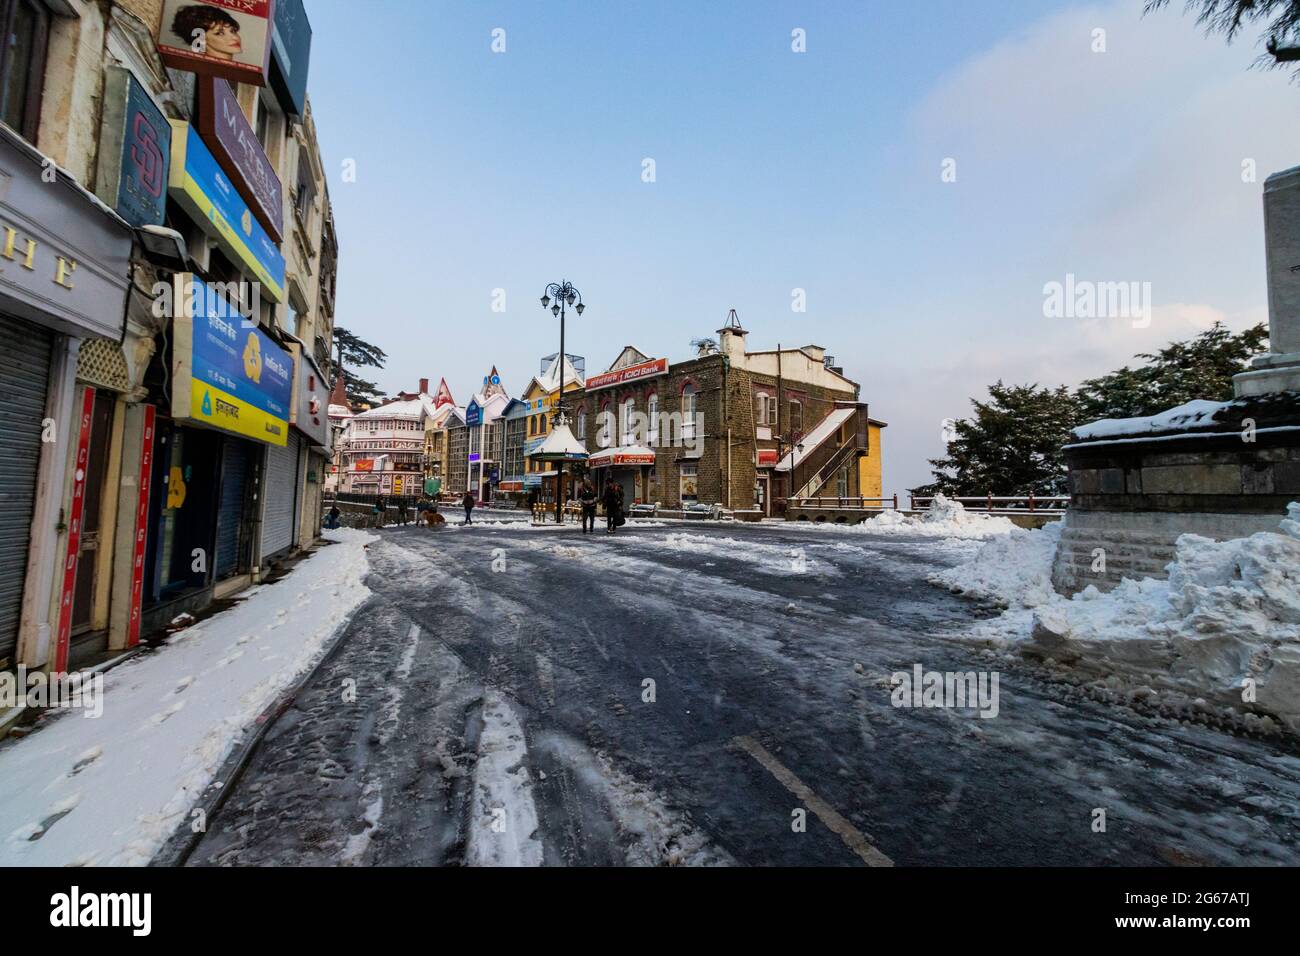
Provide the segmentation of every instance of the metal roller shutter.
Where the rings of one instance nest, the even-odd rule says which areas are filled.
[[[217,580],[238,572],[242,563],[245,518],[244,514],[250,459],[251,446],[240,440],[226,439],[223,450],[219,508],[217,518],[217,552],[215,566]]]
[[[0,364],[0,407],[4,412],[4,427],[0,429],[0,542],[5,543],[0,549],[0,666],[12,661],[16,647],[29,545],[41,441],[52,357],[54,335],[41,327],[0,315],[0,341],[4,341],[4,357]]]
[[[297,435],[291,432],[285,447],[268,446],[266,477],[264,484],[265,509],[263,523],[262,553],[263,560],[288,549],[293,545],[296,508],[299,448]]]

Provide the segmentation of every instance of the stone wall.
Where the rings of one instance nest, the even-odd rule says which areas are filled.
[[[1053,571],[1053,582],[1058,591],[1069,595],[1092,584],[1105,591],[1124,578],[1165,577],[1165,565],[1174,558],[1176,539],[1185,532],[1223,540],[1276,529],[1290,501],[1300,500],[1300,401],[1298,395],[1236,401],[1205,426],[1192,431],[1140,438],[1128,437],[1067,445],[1071,499]]]

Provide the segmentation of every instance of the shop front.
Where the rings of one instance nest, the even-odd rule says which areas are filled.
[[[327,409],[329,386],[302,342],[295,342],[289,347],[294,359],[295,377],[293,406],[291,416],[292,434],[300,440],[303,450],[301,494],[298,523],[298,547],[307,547],[319,537],[323,507],[322,489],[324,476],[330,460],[330,431]]]
[[[0,667],[66,665],[81,542],[66,520],[89,487],[103,488],[110,436],[95,392],[76,388],[77,355],[83,342],[122,340],[133,233],[128,223],[88,197],[72,179],[45,164],[44,158],[9,128],[0,124],[0,335],[5,343],[5,360],[0,363],[0,395],[4,403],[4,427],[0,429],[0,562]],[[82,479],[74,478],[81,455]],[[94,455],[95,470],[86,468]]]
[[[605,449],[591,456],[587,464],[596,478],[598,492],[603,493],[605,486],[612,482],[622,488],[625,505],[649,501],[652,490],[652,475],[655,463],[655,452],[644,445],[629,445]]]
[[[289,460],[289,420],[294,358],[261,330],[243,321],[232,303],[192,274],[178,274],[173,281],[174,318],[170,336],[169,415],[158,415],[151,485],[151,515],[143,601],[143,630],[147,634],[183,611],[192,611],[248,582],[266,548],[268,533],[293,541],[293,518],[283,519],[279,507],[266,508],[262,488],[278,488],[277,501],[294,496],[293,485],[284,475],[297,473],[297,464]]]

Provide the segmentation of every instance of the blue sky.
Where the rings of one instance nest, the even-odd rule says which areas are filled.
[[[689,340],[717,329],[734,306],[757,348],[820,343],[859,381],[874,416],[885,419],[885,484],[891,494],[929,479],[925,458],[942,454],[942,419],[960,417],[993,380],[1076,384],[1170,339],[1191,336],[1217,318],[1238,328],[1266,317],[1259,188],[1268,173],[1300,163],[1300,90],[1281,73],[1252,70],[1254,35],[1227,46],[1173,8],[1142,18],[1140,0],[1093,4],[1009,0],[924,3],[607,3],[305,0],[314,31],[310,88],[341,239],[337,322],[386,349],[391,360],[376,377],[391,392],[444,376],[462,404],[492,364],[516,394],[558,346],[557,324],[537,303],[546,282],[568,278],[582,290],[589,309],[567,327],[567,348],[602,370],[626,343],[676,361],[690,356]],[[1155,310],[1147,329],[1122,319],[1047,319],[1042,286],[1069,273],[1095,281],[1150,281]],[[791,30],[805,30],[807,53],[791,52]],[[807,311],[791,311],[794,289],[805,289]],[[944,159],[956,160],[956,181],[940,178]],[[655,160],[655,182],[641,181],[645,158]],[[491,51],[496,28],[505,30],[505,53]],[[505,290],[505,313],[491,310],[496,289]],[[1256,182],[1242,181],[1246,160],[1257,167]],[[1096,29],[1105,29],[1105,52],[1094,52]],[[355,183],[340,176],[348,160],[356,163]]]

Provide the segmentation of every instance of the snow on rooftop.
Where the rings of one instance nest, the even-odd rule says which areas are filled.
[[[1081,440],[1093,440],[1119,436],[1127,436],[1158,433],[1182,428],[1189,429],[1210,424],[1215,415],[1227,407],[1230,403],[1197,399],[1151,416],[1115,419],[1102,419],[1073,429],[1074,436]]]

